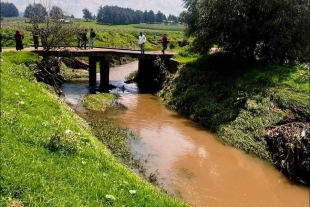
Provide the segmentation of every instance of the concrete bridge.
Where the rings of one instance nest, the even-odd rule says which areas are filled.
[[[162,54],[161,51],[145,51],[145,54],[141,54],[140,50],[132,50],[112,48],[102,48],[98,47],[91,49],[82,49],[75,47],[63,47],[47,50],[43,50],[43,48],[39,48],[38,50],[32,49],[30,51],[37,53],[41,56],[69,57],[88,57],[89,61],[89,87],[90,93],[96,93],[96,65],[98,61],[100,64],[100,81],[99,92],[109,92],[109,79],[110,63],[113,57],[122,57],[139,58],[138,75],[147,83],[154,75],[154,71],[152,71],[154,66],[154,62],[157,57],[161,58],[165,63],[168,68],[169,66],[168,62],[170,58],[172,58],[175,53],[170,52],[166,52],[166,54]]]

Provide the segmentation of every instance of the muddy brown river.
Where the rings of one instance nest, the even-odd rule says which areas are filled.
[[[141,138],[131,141],[130,145],[135,158],[140,160],[145,166],[147,175],[154,174],[157,178],[158,182],[168,193],[188,202],[193,206],[202,207],[310,207],[310,194],[308,188],[292,183],[270,164],[257,158],[246,154],[242,151],[232,147],[224,145],[218,141],[216,137],[200,126],[175,112],[169,110],[158,101],[155,95],[149,94],[138,94],[134,84],[123,84],[124,77],[137,68],[137,61],[129,64],[112,68],[110,72],[110,83],[119,87],[111,92],[120,93],[120,100],[128,109],[121,113],[109,115],[111,119],[119,125],[132,130]],[[82,107],[80,102],[88,90],[86,81],[78,84],[64,84],[65,101],[73,107]],[[120,90],[123,85],[125,86],[125,91]]]

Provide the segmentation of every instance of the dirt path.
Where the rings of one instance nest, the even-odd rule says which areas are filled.
[[[12,51],[16,51],[16,50],[15,46],[14,48],[2,48],[2,52]],[[30,51],[34,49],[34,47],[27,47],[22,50],[23,51]]]

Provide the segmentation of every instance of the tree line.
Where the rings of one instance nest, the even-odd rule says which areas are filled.
[[[159,11],[155,14],[153,10],[148,10],[150,11],[145,10],[144,12],[140,10],[135,10],[128,8],[123,8],[116,6],[100,6],[98,10],[97,16],[93,15],[92,14],[87,8],[83,9],[83,18],[88,19],[96,19],[98,23],[105,24],[119,25],[120,24],[124,25],[125,24],[137,24],[142,22],[147,23],[162,23],[168,21],[173,22],[177,22],[179,18],[175,16],[170,14],[167,18],[166,15]]]
[[[5,2],[1,2],[1,17],[17,17],[19,16],[19,12],[16,6],[12,3]]]
[[[123,8],[116,6],[100,6],[97,15],[93,14],[86,8],[82,9],[83,14],[83,18],[87,20],[97,20],[98,23],[105,24],[119,25],[132,24],[137,24],[142,22],[147,23],[178,22],[178,17],[170,14],[167,18],[166,15],[159,11],[156,13],[152,10],[147,11],[135,10],[128,8]],[[24,12],[24,17],[31,18],[32,14],[36,14],[37,20],[35,20],[39,22],[43,22],[46,16],[56,19],[61,19],[66,17],[63,11],[59,6],[53,6],[48,13],[47,10],[42,4],[38,3],[34,3],[27,6]],[[1,13],[2,17],[15,17],[19,16],[19,11],[13,3],[1,2]],[[74,18],[73,14],[69,18]]]

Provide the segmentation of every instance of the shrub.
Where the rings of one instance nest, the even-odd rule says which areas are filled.
[[[78,134],[75,133],[70,130],[66,130],[64,133],[57,131],[53,134],[52,135],[47,145],[47,147],[50,151],[55,152],[70,153],[74,153],[78,150],[79,146],[78,139],[77,141]]]

